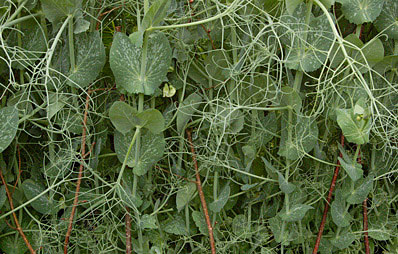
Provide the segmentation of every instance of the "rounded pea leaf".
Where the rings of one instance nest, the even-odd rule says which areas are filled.
[[[351,244],[355,239],[356,238],[354,234],[347,229],[348,230],[343,231],[340,235],[331,240],[332,245],[336,247],[341,250],[346,248],[350,246]]]
[[[22,188],[27,199],[30,200],[37,197],[39,195],[41,196],[39,197],[30,203],[33,208],[38,212],[44,214],[51,214],[57,211],[57,208],[54,203],[52,199],[46,194],[41,195],[43,194],[41,193],[45,191],[44,186],[36,182],[31,179],[26,179],[22,184]]]
[[[193,211],[192,213],[192,217],[194,221],[196,226],[199,230],[201,234],[206,235],[208,235],[208,230],[204,215],[203,214],[202,212],[197,211]]]
[[[202,97],[196,93],[192,93],[194,94],[189,95],[181,104],[178,109],[177,118],[177,129],[180,134],[184,129],[186,125],[191,118],[196,109],[200,106],[200,102],[202,101]]]
[[[164,137],[162,133],[158,134],[154,134],[148,131],[143,135],[141,136],[140,145],[140,152],[139,157],[137,163],[135,154],[136,152],[136,145],[134,145],[128,157],[127,164],[129,167],[133,167],[133,173],[140,176],[145,174],[157,161],[162,158],[165,148],[166,143]],[[131,141],[134,135],[133,131],[128,132],[124,135],[116,130],[115,135],[115,151],[120,162],[124,163],[123,162],[128,150]]]
[[[117,188],[117,192],[120,198],[124,203],[124,204],[133,209],[139,208],[142,205],[143,201],[140,196],[136,193],[133,196],[133,187],[132,189],[133,183],[133,173],[130,171],[126,171],[123,176],[123,180],[122,185],[118,185]]]
[[[346,204],[342,196],[342,195],[341,191],[336,191],[335,200],[332,202],[331,207],[331,211],[332,219],[335,224],[340,227],[345,227],[349,226],[351,221],[352,221],[352,216],[348,213],[346,211]]]
[[[342,4],[342,8],[341,9],[345,17],[351,22],[357,24],[362,24],[368,22],[373,22],[380,14],[382,10],[383,6],[384,0],[336,0]]]
[[[103,44],[98,31],[87,33],[81,33],[75,36],[76,63],[76,66],[72,66],[70,71],[69,80],[68,84],[75,87],[79,87],[83,88],[88,86],[92,82],[93,82],[98,75],[102,69],[105,63],[106,57],[105,52],[105,48]]]
[[[132,42],[127,35],[120,33],[116,33],[114,37],[110,53],[110,65],[116,80],[117,89],[122,92],[126,92],[130,94],[143,93],[146,95],[152,95],[155,91],[166,78],[166,76],[172,56],[172,52],[167,37],[162,33],[157,33],[148,39],[147,54],[143,54],[143,49]],[[141,67],[144,63],[146,66]]]
[[[1,122],[0,129],[0,153],[4,151],[11,143],[15,137],[15,136],[17,132],[19,116],[18,118],[18,110],[14,107],[5,107],[1,109],[0,110],[0,124]]]
[[[149,109],[144,111],[137,114],[137,118],[140,120],[140,126],[147,129],[152,132],[152,133],[157,134],[162,132],[165,126],[165,121],[163,116],[159,110],[155,109]]]
[[[296,186],[293,184],[288,182],[285,178],[281,173],[277,171],[278,175],[278,181],[280,190],[286,194],[290,194],[291,193],[295,190]]]
[[[386,34],[391,38],[395,40],[398,39],[398,2],[395,0],[386,0],[384,4],[384,8],[382,10],[380,14],[374,23],[374,24],[379,32],[382,32]]]
[[[181,216],[176,216],[176,217],[168,222],[164,227],[164,231],[171,234],[180,235],[188,235],[184,220]]]
[[[122,133],[122,134],[126,134],[128,132],[140,122],[136,116],[137,112],[135,108],[124,102],[120,101],[115,101],[112,105],[109,111],[109,117],[112,123],[118,131]]]

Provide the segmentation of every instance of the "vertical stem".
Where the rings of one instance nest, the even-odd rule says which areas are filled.
[[[364,236],[365,248],[365,252],[366,254],[370,254],[369,242],[368,231],[368,224],[367,207],[367,197],[363,202],[363,222]]]
[[[340,167],[340,163],[341,162],[337,161],[337,165],[335,168],[334,174],[332,179],[327,198],[327,202],[325,204],[323,215],[318,233],[316,240],[316,242],[312,253],[315,254],[318,252],[319,247],[323,232],[329,208],[329,204],[330,204],[335,186],[337,179]],[[344,137],[341,133],[341,144],[344,148]],[[339,157],[342,157],[342,153],[340,151]]]
[[[126,213],[125,217],[126,229],[126,254],[130,254],[132,253],[132,249],[131,232],[131,220],[129,212],[130,212],[130,210],[126,205]]]
[[[201,202],[202,207],[205,217],[205,219],[208,229],[210,241],[211,251],[212,254],[216,254],[215,242],[214,240],[213,229],[208,211],[207,206],[202,187],[201,182],[198,166],[196,158],[195,150],[193,145],[191,133],[191,130],[186,130],[187,134],[190,147],[191,147],[192,159],[194,164],[196,179],[196,184]]]
[[[69,50],[70,64],[71,68],[71,72],[73,72],[75,68],[75,60],[74,43],[74,37],[73,26],[74,20],[72,15],[70,15],[70,17],[68,25],[68,34]]]

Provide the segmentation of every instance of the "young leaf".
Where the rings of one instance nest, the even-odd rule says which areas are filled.
[[[122,134],[126,134],[128,132],[137,125],[139,124],[139,120],[136,116],[137,112],[136,109],[124,102],[120,101],[115,101],[112,105],[109,111],[109,116],[112,123],[118,131],[122,133]]]
[[[181,133],[197,108],[199,107],[201,100],[202,102],[202,97],[196,93],[193,93],[187,97],[181,104],[178,111],[177,116],[177,130],[180,134]]]
[[[290,194],[291,193],[295,190],[296,186],[293,184],[288,182],[280,172],[276,172],[278,173],[278,181],[280,190],[286,194]]]
[[[30,179],[26,179],[22,184],[22,188],[24,192],[25,197],[29,200],[35,198],[39,195],[41,196],[39,197],[30,203],[33,208],[38,212],[44,214],[52,214],[58,210],[58,209],[55,203],[50,197],[48,194],[43,194],[41,193],[45,191],[44,186]]]
[[[190,201],[193,197],[193,195],[196,189],[196,184],[191,182],[189,182],[177,192],[176,199],[176,206],[178,211],[181,211]]]
[[[230,187],[228,184],[224,186],[219,194],[219,195],[216,200],[209,204],[209,208],[211,211],[219,213],[223,208],[227,202],[229,198],[230,194]]]
[[[1,125],[0,126],[0,153],[1,153],[10,145],[14,138],[17,132],[18,126],[18,121],[19,119],[18,114],[18,110],[14,107],[5,107],[0,109],[0,121]]]
[[[168,70],[172,55],[171,49],[167,37],[162,33],[157,33],[148,39],[148,45],[146,59],[143,59],[142,48],[132,43],[126,34],[116,33],[112,45],[110,52],[110,65],[115,77],[118,90],[131,94],[136,93],[143,93],[146,95],[152,95],[155,91],[165,79]],[[141,65],[145,63],[144,73],[141,73]]]
[[[362,24],[368,22],[373,22],[380,14],[383,8],[384,0],[336,0],[342,4],[341,9],[345,17],[351,22],[357,24]]]
[[[385,0],[384,5],[384,7],[381,12],[377,19],[375,20],[374,24],[379,32],[382,32],[388,35],[389,38],[396,40],[398,39],[398,24],[397,20],[398,14],[398,2],[395,0]]]
[[[308,210],[313,209],[313,207],[309,205],[301,204],[296,204],[291,207],[290,207],[288,211],[284,211],[280,213],[279,214],[279,215],[283,221],[292,222],[299,221],[303,219]]]
[[[171,1],[167,0],[156,0],[150,7],[143,19],[141,26],[141,31],[144,31],[149,28],[153,26],[157,26],[166,16],[168,10],[170,6]]]
[[[351,180],[355,182],[361,178],[363,174],[362,165],[354,161],[353,160],[346,152],[343,147],[339,144],[338,143],[338,147],[343,156],[343,158],[339,157],[338,159],[341,164],[341,165],[351,179]]]
[[[350,193],[347,199],[347,202],[350,204],[361,204],[366,198],[372,189],[373,187],[373,183],[374,177],[371,175],[370,175],[355,189]]]
[[[164,130],[165,124],[164,118],[162,114],[156,109],[149,109],[137,114],[137,118],[140,120],[140,124],[139,124],[141,127],[146,128],[150,131],[155,134],[159,134],[160,133]]]
[[[342,130],[344,135],[349,142],[355,143],[359,145],[369,142],[369,135],[370,131],[371,123],[370,119],[362,119],[358,120],[353,113],[353,109],[336,109],[337,118],[337,122]]]
[[[68,84],[74,87],[84,88],[91,84],[90,83],[94,81],[102,69],[105,63],[106,57],[105,52],[105,48],[102,42],[99,32],[95,30],[95,32],[86,33],[82,33],[75,36],[76,62],[76,66],[72,66],[70,71]]]

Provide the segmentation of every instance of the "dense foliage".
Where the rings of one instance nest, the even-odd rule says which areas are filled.
[[[0,250],[6,254],[44,253],[286,253],[342,253],[398,253],[398,150],[398,2],[394,0],[23,0],[0,0],[0,177]]]

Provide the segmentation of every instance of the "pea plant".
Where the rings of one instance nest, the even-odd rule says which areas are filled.
[[[0,0],[0,252],[10,254],[39,253],[123,253],[131,254],[220,253],[315,253],[398,253],[398,45],[398,2],[393,0],[69,0]]]

